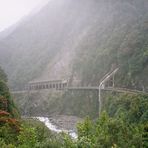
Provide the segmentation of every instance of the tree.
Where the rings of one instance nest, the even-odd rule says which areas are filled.
[[[7,80],[7,76],[1,67],[0,68],[0,79],[4,81],[5,82],[7,82],[8,78]]]

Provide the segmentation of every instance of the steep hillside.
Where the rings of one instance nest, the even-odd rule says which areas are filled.
[[[117,86],[127,87],[146,90],[148,85],[148,81],[146,77],[148,74],[148,1],[146,0],[101,0],[51,0],[41,11],[22,23],[6,38],[0,41],[0,61],[8,74],[10,80],[8,84],[15,89],[21,89],[29,80],[61,79],[70,78],[73,84],[77,82],[81,85],[97,85],[101,77],[113,67],[120,67],[120,71],[116,79]]]
[[[77,91],[72,91],[62,92],[54,91],[52,92],[48,90],[42,90],[42,91],[26,93],[14,93],[13,96],[15,102],[19,108],[21,115],[32,116],[46,116],[65,115],[70,115],[75,116],[83,118],[87,116],[94,118],[98,117],[98,104],[99,106],[98,99],[98,94],[96,90],[91,91],[93,90],[87,91],[89,90]],[[102,96],[104,99],[103,95]]]
[[[0,66],[0,118],[2,118],[5,114],[5,112],[7,116],[8,114],[12,117],[15,118],[13,117],[18,118],[20,116],[18,112],[18,110],[14,103],[9,91],[9,89],[7,85],[7,77],[5,73],[1,68]],[[1,120],[0,120],[1,123],[3,121]]]

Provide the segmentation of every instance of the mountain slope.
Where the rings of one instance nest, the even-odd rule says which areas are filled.
[[[80,85],[98,85],[99,79],[113,67],[120,67],[119,74],[116,79],[117,85],[120,86],[146,90],[148,85],[148,81],[145,76],[148,75],[148,0],[127,0],[123,1],[109,0],[51,0],[41,11],[22,23],[8,37],[0,41],[0,61],[8,74],[10,80],[9,83],[11,87],[19,89],[25,85],[29,81],[34,80],[57,79],[65,79],[69,78],[74,86],[77,82]]]

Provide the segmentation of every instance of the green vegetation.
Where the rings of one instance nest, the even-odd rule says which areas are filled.
[[[66,79],[70,76],[71,85],[88,86],[98,86],[99,80],[109,71],[119,66],[119,70],[115,78],[115,86],[141,90],[147,92],[148,90],[148,0],[59,0],[60,2],[54,1],[48,4],[39,13],[32,15],[27,21],[27,19],[8,36],[0,40],[0,62],[7,71],[9,78],[9,87],[16,89],[24,89],[25,84],[34,79]],[[5,148],[85,148],[148,148],[148,95],[112,94],[110,96],[106,95],[102,96],[103,104],[103,110],[101,115],[98,119],[92,120],[92,118],[96,118],[98,111],[98,94],[95,92],[78,92],[68,91],[64,94],[52,93],[50,95],[43,92],[31,93],[29,97],[18,95],[18,106],[24,114],[49,114],[54,113],[61,114],[74,115],[82,117],[89,115],[83,123],[78,124],[78,139],[74,140],[64,133],[58,134],[53,133],[38,121],[30,119],[21,119],[18,110],[13,101],[7,85],[7,76],[0,67],[0,147]]]
[[[146,95],[129,95],[128,94],[124,95],[111,97],[110,96],[105,107],[110,117],[117,117],[115,118],[121,117],[125,120],[129,122],[130,123],[146,123],[148,120],[148,96]]]
[[[1,79],[0,88],[0,147],[3,148],[41,148],[41,147],[45,148],[50,147],[59,147],[64,143],[66,136],[64,133],[62,136],[51,133],[48,129],[44,124],[36,120],[30,119],[25,119],[23,120],[19,118],[19,114],[17,109],[14,104],[9,92],[9,90],[6,84],[7,81],[6,76],[3,70],[1,68],[0,71],[0,81]]]
[[[58,135],[50,132],[48,128],[42,123],[34,119],[25,119],[22,121],[20,121],[21,124],[19,132],[13,131],[11,127],[6,125],[0,127],[0,142],[1,148],[49,148],[47,147],[51,148],[56,147],[54,148],[59,148],[63,145],[66,145],[66,139],[68,139],[68,136],[65,134],[64,133],[60,135],[60,134]]]
[[[19,130],[19,124],[17,120],[14,118],[18,118],[19,116],[18,110],[14,104],[13,100],[12,100],[10,95],[9,90],[6,83],[7,81],[7,77],[3,70],[2,70],[0,66],[0,142],[2,146],[4,142],[5,144],[5,140],[8,143],[13,143],[15,140],[16,134]]]
[[[3,70],[2,70],[0,66],[0,107],[1,105],[0,111],[3,107],[4,110],[10,113],[12,117],[19,117],[19,114],[17,109],[16,106],[15,106],[13,101],[10,95],[9,89],[6,83],[7,83],[7,77]]]
[[[7,76],[1,67],[0,68],[0,77],[1,81],[4,80],[2,81],[7,82]]]
[[[102,113],[101,117],[97,121],[93,123],[88,119],[82,124],[78,125],[79,141],[82,143],[83,147],[91,147],[93,144],[93,147],[99,148],[112,147],[119,147],[124,148],[131,147],[140,148],[147,147],[148,143],[146,140],[148,137],[142,135],[146,135],[148,134],[146,130],[147,129],[148,121],[147,110],[148,112],[148,96],[146,95],[129,95],[125,94],[127,95],[114,96],[110,97],[109,100],[106,105],[106,112]]]
[[[126,94],[120,95],[122,94],[115,94],[117,95],[112,95],[106,98],[104,102],[104,107],[103,105],[104,110],[99,118],[93,121],[88,118],[82,123],[79,123],[77,128],[78,130],[78,140],[71,139],[68,135],[64,133],[57,134],[50,132],[46,126],[42,123],[34,119],[27,119],[17,120],[14,118],[9,118],[9,113],[4,112],[0,111],[0,144],[2,148],[62,148],[128,148],[126,147],[133,148],[146,148],[148,145],[148,95],[141,95],[143,94],[136,95]],[[8,120],[2,120],[6,118]]]
[[[129,147],[133,147],[137,148],[142,147],[143,141],[142,142],[143,126],[141,125],[137,125],[131,124],[121,119],[123,118],[113,118],[109,117],[106,113],[103,113],[100,118],[96,123],[91,123],[91,121],[90,120],[86,120],[83,124],[80,124],[78,128],[79,134],[79,140],[82,145],[82,147],[89,147],[91,148],[92,146],[97,148],[116,147],[125,148]]]
[[[137,22],[131,25],[134,27],[126,27],[122,28],[122,25],[118,21],[120,20],[115,19],[116,24],[112,24],[111,27],[112,31],[110,36],[108,36],[108,33],[105,29],[104,34],[109,38],[105,38],[106,40],[105,44],[101,42],[100,45],[90,48],[92,46],[92,42],[96,40],[95,38],[89,39],[89,35],[82,43],[82,47],[77,51],[77,55],[74,61],[73,67],[76,74],[81,78],[82,84],[89,85],[89,84],[97,86],[100,79],[112,68],[119,67],[119,71],[116,77],[116,86],[142,90],[147,91],[148,90],[147,86],[148,82],[146,77],[148,74],[148,26],[144,19],[141,23]],[[93,34],[97,36],[97,31],[92,30]],[[83,43],[86,44],[86,40],[90,40],[84,47]],[[120,17],[124,14],[121,12]],[[95,44],[97,44],[97,40],[96,42]],[[126,10],[129,11],[131,10]]]
[[[94,121],[92,121],[88,118],[82,123],[78,123],[78,137],[77,141],[73,140],[66,135],[62,136],[63,137],[59,136],[59,139],[55,138],[54,139],[54,146],[51,141],[45,142],[43,147],[53,146],[66,148],[109,148],[107,147],[114,148],[125,148],[129,147],[138,148],[146,148],[148,144],[147,139],[147,134],[148,119],[147,115],[148,107],[148,96],[146,95],[130,95],[126,94],[124,95],[113,96],[109,97],[106,101],[105,107],[106,109],[102,114],[100,118]]]

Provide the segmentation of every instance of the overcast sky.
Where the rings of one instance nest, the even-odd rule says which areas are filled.
[[[49,0],[0,0],[0,31],[5,30],[3,29],[7,28],[18,21],[24,16],[28,14],[32,11],[32,9],[43,5]]]

